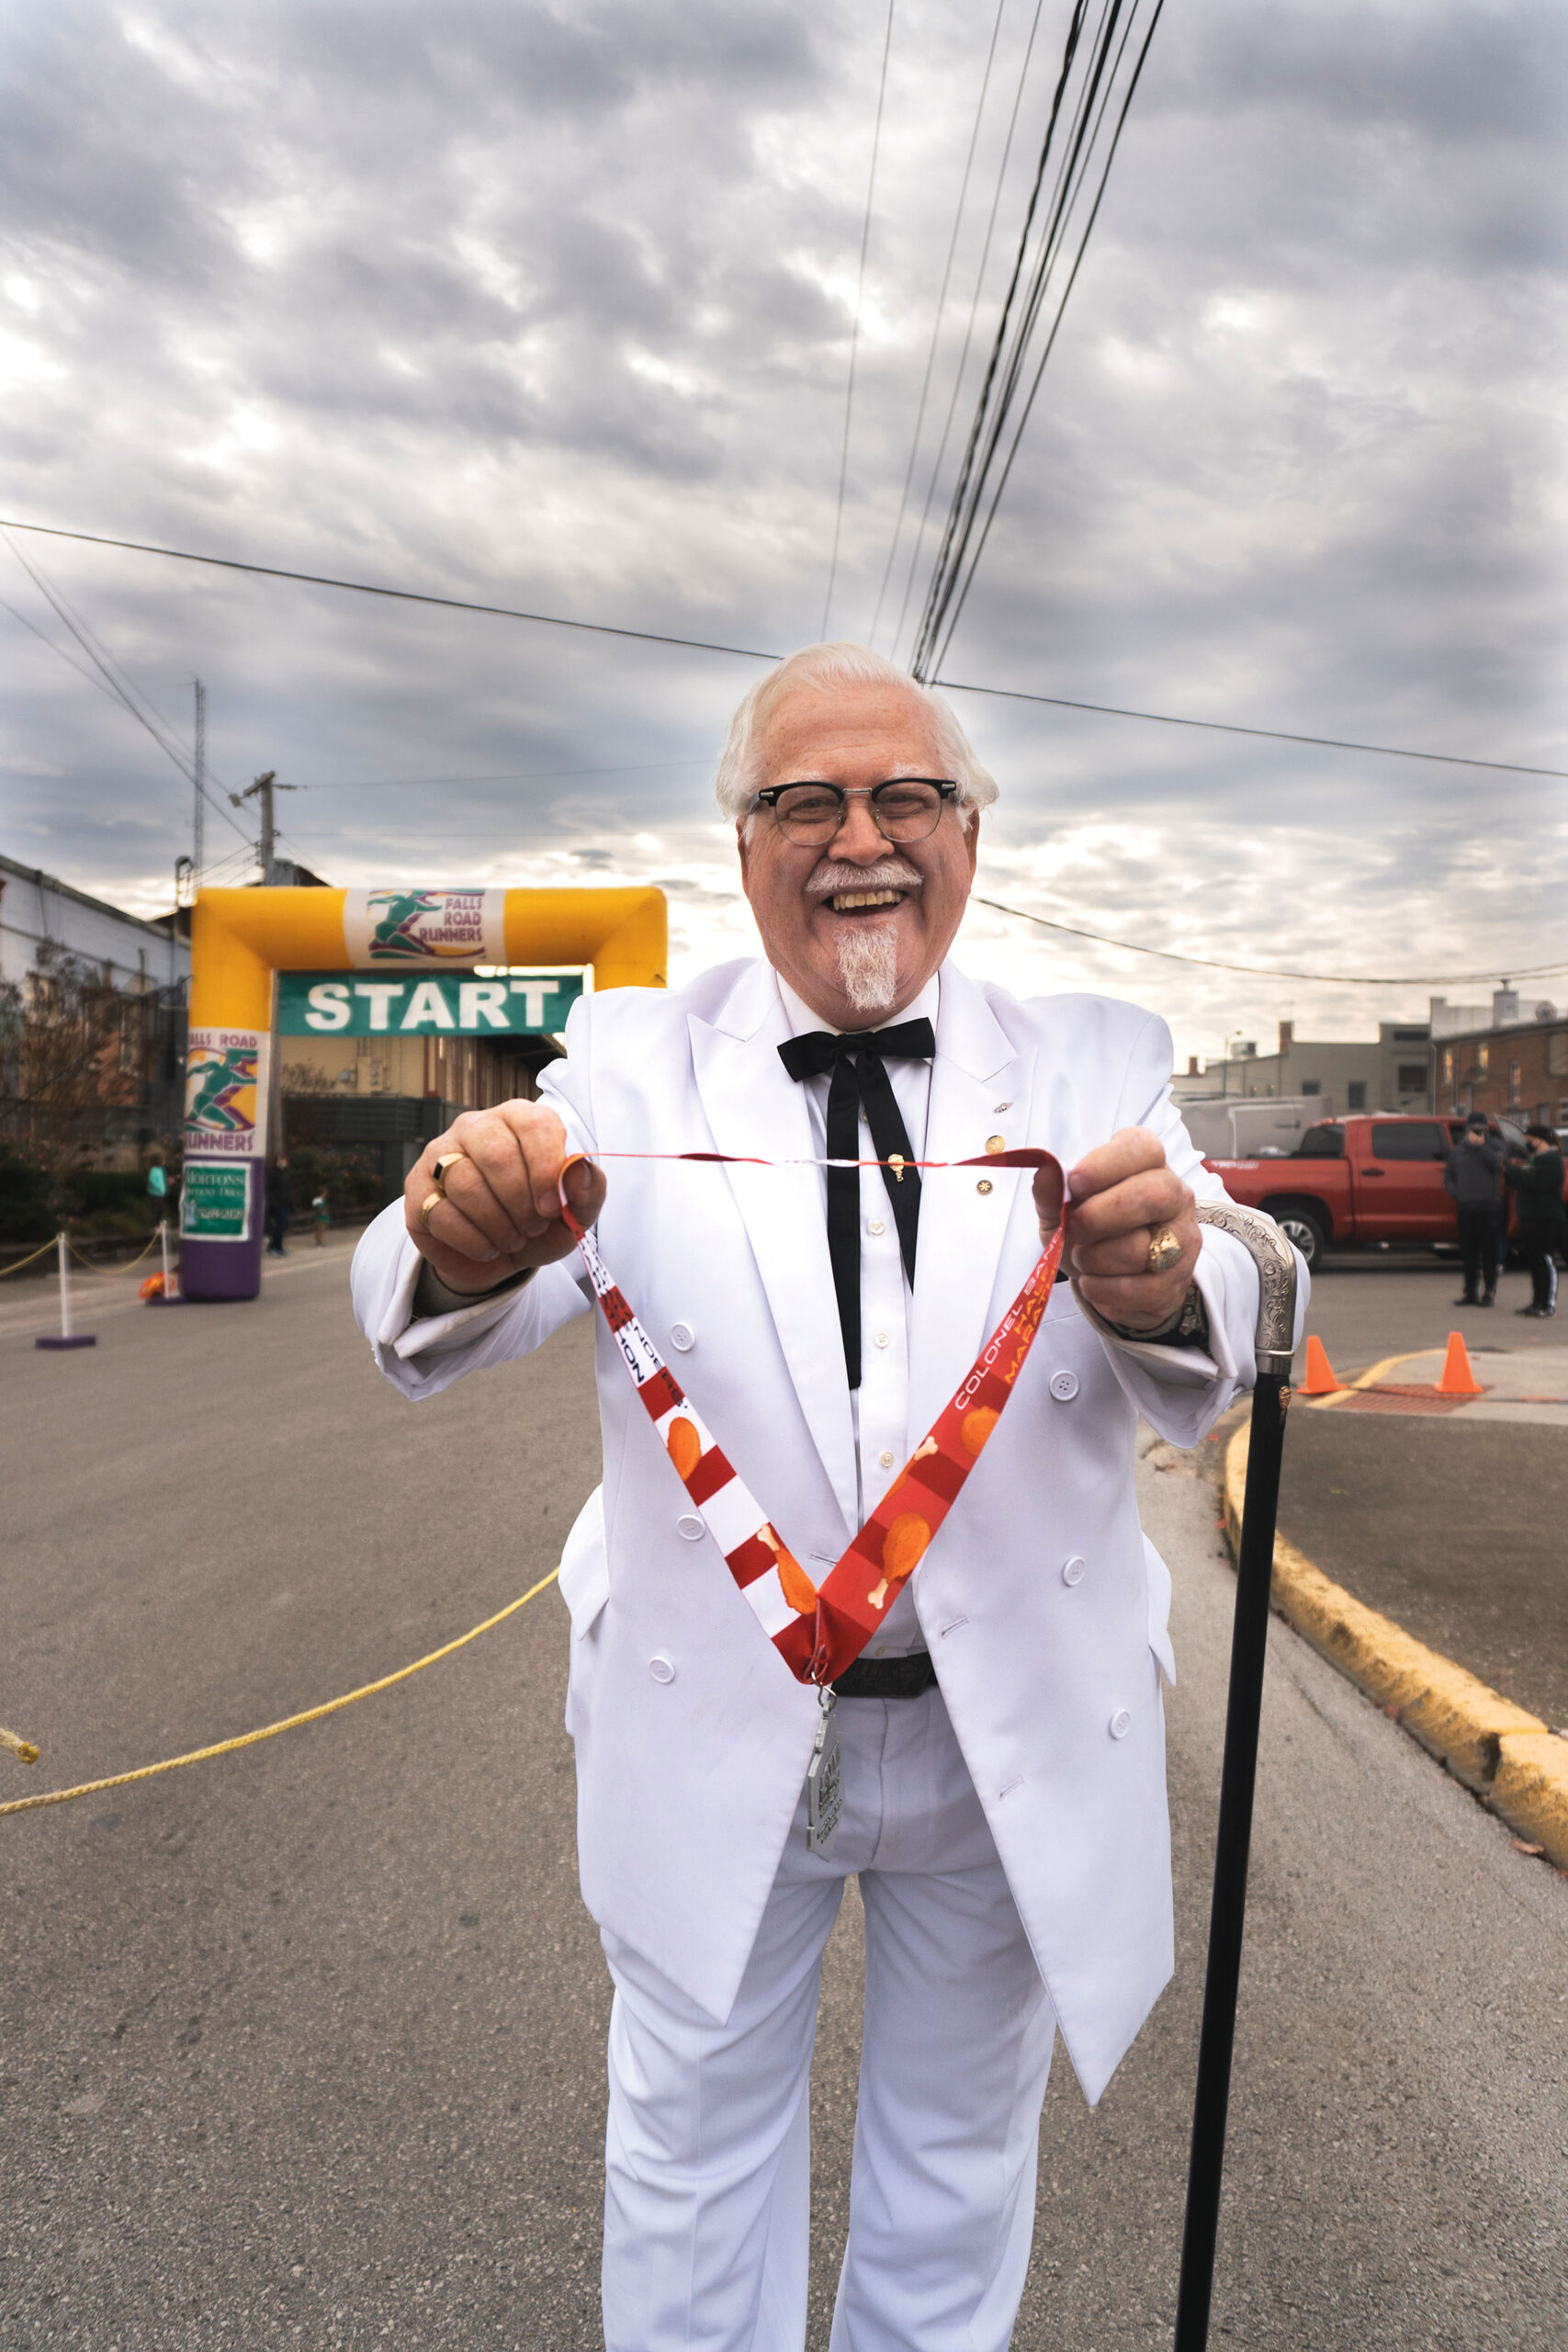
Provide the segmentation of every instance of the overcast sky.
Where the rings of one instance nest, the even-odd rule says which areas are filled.
[[[886,11],[883,0],[202,1],[10,0],[0,38],[0,510],[22,519],[781,651],[819,635],[833,528],[852,321]],[[1168,0],[1084,267],[946,671],[953,678],[1185,715],[1564,768],[1564,179],[1568,20],[1556,0]],[[279,802],[288,849],[337,883],[659,879],[671,893],[674,978],[755,944],[710,791],[716,743],[756,664],[404,606],[34,538],[17,540],[188,744],[193,676],[207,683],[210,765],[227,786],[270,766],[303,790]],[[1562,783],[1258,741],[956,695],[953,703],[1003,789],[982,838],[981,889],[1073,925],[1198,956],[1325,972],[1496,976],[1568,957],[1568,802]],[[992,0],[896,0],[831,634],[867,637],[877,611],[992,22]],[[191,848],[190,788],[145,733],[9,612],[1,612],[0,847],[143,911],[168,904],[174,858]],[[1357,1035],[1429,992],[1232,978],[1079,944],[976,909],[957,951],[968,967],[1029,991],[1097,987],[1165,1010],[1183,1057],[1292,1015],[1303,1034]],[[918,512],[952,390],[1034,0],[1006,0],[915,481]],[[987,326],[1016,239],[1069,6],[1044,0],[978,311]],[[58,644],[71,643],[35,585],[0,546],[0,597]],[[905,582],[930,572],[907,519],[874,640],[892,650]],[[209,813],[209,862],[241,845]],[[1568,969],[1526,993],[1568,999]]]

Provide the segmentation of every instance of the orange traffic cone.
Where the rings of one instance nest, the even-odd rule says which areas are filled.
[[[1474,1378],[1462,1336],[1457,1330],[1450,1333],[1442,1374],[1437,1385],[1438,1393],[1444,1395],[1473,1396],[1483,1393],[1482,1386]]]
[[[1337,1381],[1322,1343],[1315,1336],[1309,1336],[1306,1344],[1305,1377],[1300,1385],[1299,1393],[1308,1397],[1337,1393],[1342,1385]]]

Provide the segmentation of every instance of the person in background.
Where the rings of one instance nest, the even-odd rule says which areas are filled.
[[[326,1193],[324,1189],[314,1194],[311,1204],[315,1246],[319,1248],[326,1245],[331,1220],[331,1213]]]
[[[1532,1304],[1516,1311],[1540,1319],[1556,1315],[1557,1272],[1553,1251],[1562,1247],[1564,1237],[1564,1161],[1551,1128],[1534,1123],[1526,1129],[1525,1155],[1510,1157],[1504,1170],[1506,1182],[1515,1193],[1517,1206],[1519,1248],[1532,1279]]]
[[[168,1182],[164,1163],[164,1153],[160,1147],[153,1149],[148,1172],[146,1193],[153,1203],[160,1216],[167,1213]]]
[[[1474,1111],[1467,1119],[1464,1133],[1450,1152],[1445,1170],[1445,1188],[1456,1203],[1459,1243],[1463,1271],[1463,1294],[1455,1304],[1495,1306],[1500,1244],[1499,1204],[1504,1156],[1501,1143],[1489,1136],[1484,1114]]]
[[[267,1254],[285,1255],[285,1239],[292,1212],[292,1186],[288,1156],[279,1152],[269,1165],[267,1171],[265,1217]]]

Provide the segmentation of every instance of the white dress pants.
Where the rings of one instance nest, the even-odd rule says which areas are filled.
[[[806,2327],[809,2208],[808,2085],[823,1953],[849,1874],[858,1873],[865,1917],[865,2000],[849,2232],[831,2335],[831,2352],[1004,2352],[1025,2281],[1033,2220],[1038,2127],[1055,2022],[939,1690],[917,1700],[840,1700],[835,1713],[843,1751],[845,1808],[828,1856],[807,1851],[804,1794],[732,2014],[717,2026],[626,1944],[604,1938],[615,1990],[610,2031],[604,2300],[606,2352],[802,2352]]]

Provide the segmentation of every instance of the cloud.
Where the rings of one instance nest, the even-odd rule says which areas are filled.
[[[825,585],[882,19],[814,0],[596,5],[453,0],[440,10],[350,0],[15,0],[0,63],[0,338],[6,513],[280,563],[780,650],[816,634]],[[1264,11],[1195,0],[1163,17],[1091,248],[948,666],[953,676],[1189,715],[1568,766],[1562,720],[1563,216],[1555,194],[1568,54],[1561,11],[1538,0],[1285,0]],[[284,807],[296,852],[335,879],[662,878],[671,893],[677,974],[751,937],[708,783],[727,713],[755,665],[389,605],[36,540],[28,545],[172,722],[187,728],[191,677],[207,681],[212,767],[230,785],[269,766],[310,788]],[[986,842],[992,893],[1122,937],[1277,968],[1466,971],[1566,956],[1562,786],[953,696],[1005,792]],[[832,627],[864,633],[888,573],[878,642],[888,645],[959,352],[1032,10],[1009,0],[902,537],[889,553],[990,20],[942,0],[897,0]],[[5,845],[90,888],[153,906],[190,834],[190,788],[131,722],[1,613],[10,688],[0,765]],[[976,910],[962,952],[1019,987],[1106,986],[1168,1008],[1185,1052],[1274,1016],[1367,1032],[1389,993],[1279,986],[1091,949]],[[1010,254],[1066,9],[1051,0],[1022,98],[977,316],[982,344]],[[19,571],[0,594],[62,635]],[[240,844],[209,815],[209,856]],[[953,413],[966,425],[980,345]]]

